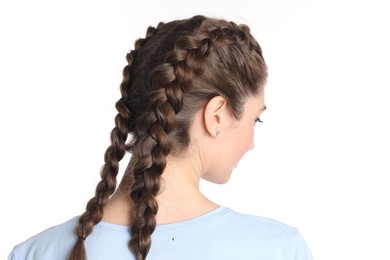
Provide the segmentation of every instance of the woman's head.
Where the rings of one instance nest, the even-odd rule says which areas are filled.
[[[90,233],[94,225],[102,219],[103,207],[116,188],[116,176],[118,172],[119,162],[127,151],[132,153],[130,164],[125,173],[125,178],[129,180],[129,194],[134,204],[132,218],[130,247],[138,259],[145,259],[151,244],[151,236],[156,225],[155,218],[158,208],[155,197],[160,189],[160,177],[166,165],[167,156],[177,154],[186,149],[190,143],[190,130],[195,114],[204,108],[212,99],[219,98],[224,100],[232,115],[238,120],[242,117],[246,101],[252,97],[258,97],[261,93],[267,77],[266,67],[260,47],[249,31],[247,26],[201,16],[195,16],[189,19],[173,21],[165,24],[161,23],[155,28],[149,26],[145,39],[136,40],[134,49],[127,56],[128,65],[124,68],[121,89],[122,96],[116,105],[118,113],[115,119],[116,125],[111,134],[112,143],[105,153],[105,162],[101,174],[102,178],[96,189],[96,195],[89,202],[85,213],[81,216],[77,232],[79,239],[74,248],[70,259],[83,259],[83,241]],[[131,141],[126,141],[130,133]]]
[[[135,53],[130,76],[130,80],[126,86],[128,108],[132,116],[130,120],[130,132],[142,135],[139,131],[149,131],[149,120],[158,120],[163,124],[171,146],[171,150],[178,151],[185,149],[189,142],[188,129],[193,115],[198,111],[212,98],[216,96],[223,96],[238,119],[241,115],[244,102],[249,96],[259,93],[264,85],[267,75],[266,68],[259,45],[249,33],[248,27],[244,25],[239,26],[231,22],[206,18],[201,16],[196,16],[190,19],[174,21],[166,24],[159,24],[152,37],[145,40],[143,46]]]

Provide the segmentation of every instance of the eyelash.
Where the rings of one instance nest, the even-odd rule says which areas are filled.
[[[255,123],[260,122],[258,123],[263,123],[263,121],[259,118],[261,117],[255,119]]]

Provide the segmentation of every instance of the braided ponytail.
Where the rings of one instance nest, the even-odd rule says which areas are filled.
[[[131,76],[132,64],[135,56],[138,49],[140,49],[146,40],[154,34],[155,28],[149,26],[145,39],[138,39],[135,44],[135,49],[126,55],[128,65],[126,65],[123,71],[123,79],[120,87],[121,95],[122,97],[117,101],[115,106],[118,112],[115,118],[115,126],[111,132],[111,144],[107,149],[104,156],[104,160],[105,162],[101,170],[101,180],[98,184],[95,191],[95,196],[89,200],[86,207],[86,211],[80,216],[78,225],[76,232],[78,238],[69,256],[69,260],[86,260],[86,255],[84,241],[92,231],[93,227],[102,220],[103,214],[103,208],[107,203],[109,198],[114,192],[116,188],[116,179],[119,169],[119,163],[129,148],[126,144],[129,131],[129,123],[131,120],[131,112],[127,106],[128,92],[129,84],[131,80]]]

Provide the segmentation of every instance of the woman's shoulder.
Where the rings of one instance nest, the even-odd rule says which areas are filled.
[[[280,260],[290,259],[301,260],[312,260],[310,252],[299,232],[296,228],[270,218],[259,216],[241,213],[225,207],[221,207],[213,211],[202,216],[187,221],[160,226],[156,227],[156,231],[153,235],[155,243],[151,250],[151,256],[162,255],[162,251],[168,256],[159,259],[257,259]],[[193,258],[188,258],[187,253],[191,252]],[[181,248],[181,250],[173,250],[176,248]]]
[[[227,209],[228,214],[221,220],[227,222],[224,224],[229,225],[230,223],[231,227],[230,228],[244,229],[248,229],[252,230],[252,232],[256,233],[256,231],[261,231],[262,234],[272,234],[286,236],[293,236],[299,231],[294,227],[287,224],[271,218],[262,216],[244,213],[239,212],[231,209]]]
[[[74,244],[76,240],[75,233],[74,233],[79,217],[74,217],[61,224],[51,227],[31,237],[17,245],[13,249],[8,258],[9,260],[28,259],[66,259],[68,253],[71,248]]]
[[[225,232],[224,236],[232,235],[236,235],[242,238],[243,244],[249,248],[253,248],[254,251],[260,254],[264,254],[269,259],[273,259],[273,257],[278,256],[275,259],[299,259],[312,260],[312,256],[306,243],[297,228],[271,218],[261,216],[242,213],[232,210],[228,210],[229,214],[226,214]]]
[[[236,233],[242,233],[267,236],[271,235],[280,236],[293,236],[297,233],[297,229],[293,227],[273,219],[265,217],[241,213],[226,207],[219,207],[219,208],[198,217],[184,221],[165,225],[157,226],[156,231],[157,234],[167,232],[187,232],[191,231],[196,232],[198,231],[203,233],[206,229],[215,234]]]

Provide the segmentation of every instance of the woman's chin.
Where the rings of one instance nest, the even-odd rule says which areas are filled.
[[[225,184],[229,181],[232,174],[232,172],[228,173],[230,174],[226,174],[217,176],[202,176],[201,178],[209,182],[216,184]]]

